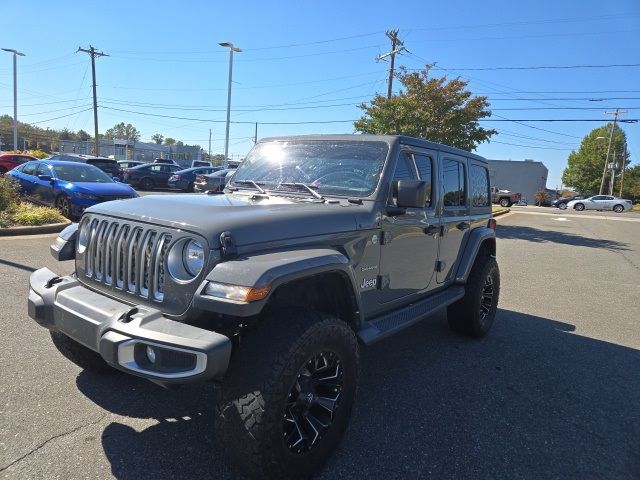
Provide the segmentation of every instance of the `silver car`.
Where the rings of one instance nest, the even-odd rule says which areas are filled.
[[[598,210],[602,211],[607,210],[612,210],[617,213],[620,213],[632,209],[632,201],[630,200],[618,198],[613,196],[603,195],[597,195],[585,199],[569,201],[566,208],[570,209],[574,209],[578,211],[589,210]]]

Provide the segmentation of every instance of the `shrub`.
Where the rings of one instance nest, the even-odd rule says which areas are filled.
[[[21,203],[7,212],[9,214],[5,217],[11,224],[18,225],[26,225],[31,226],[65,222],[67,220],[61,213],[54,209],[49,207],[37,206],[27,203]]]
[[[11,180],[7,177],[0,177],[0,213],[18,204],[19,203],[18,188],[16,184]]]
[[[549,199],[548,195],[545,191],[541,190],[535,193],[535,201],[538,206],[542,206],[543,204],[547,204]]]

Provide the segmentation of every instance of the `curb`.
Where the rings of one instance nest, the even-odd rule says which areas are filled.
[[[33,235],[37,234],[58,233],[73,222],[70,221],[60,223],[34,226],[23,226],[4,228],[0,228],[0,237],[5,236]]]
[[[497,217],[505,214],[510,212],[510,209],[507,208],[507,209],[500,210],[492,214],[493,217]]]

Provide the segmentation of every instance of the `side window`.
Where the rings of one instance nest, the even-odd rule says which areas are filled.
[[[162,171],[162,166],[158,164],[150,167],[150,170],[153,172],[158,172]]]
[[[489,183],[488,170],[484,167],[477,165],[471,165],[470,170],[470,188],[471,206],[476,207],[489,206]]]
[[[35,175],[47,175],[52,176],[52,174],[51,170],[49,166],[45,164],[38,164],[37,167]]]
[[[464,206],[466,203],[465,192],[465,178],[464,165],[459,161],[444,159],[443,162],[443,175],[444,195],[443,199],[445,207],[453,207]]]
[[[427,207],[431,206],[432,198],[432,182],[433,164],[433,160],[431,157],[424,155],[420,155],[414,154],[414,160],[419,174],[420,180],[426,181],[428,184],[428,191],[426,201],[426,205]]]
[[[26,174],[27,175],[35,175],[35,173],[37,165],[36,163],[27,163],[22,169],[22,173]]]
[[[595,201],[602,200],[606,197],[603,196],[595,196],[591,199]]]
[[[396,165],[392,182],[390,205],[397,205],[397,201],[398,181],[406,179],[413,180],[417,179],[417,175],[411,158],[409,154],[402,152],[398,158]]]

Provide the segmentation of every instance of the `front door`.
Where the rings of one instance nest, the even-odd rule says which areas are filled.
[[[53,206],[55,202],[52,180],[43,180],[38,177],[42,175],[46,175],[53,178],[53,173],[47,164],[42,163],[37,165],[35,184],[33,198],[36,201],[43,204]]]
[[[462,244],[470,228],[470,220],[468,200],[467,171],[466,158],[446,153],[441,155],[441,159],[442,211],[442,230],[440,239],[437,278],[437,283],[442,284],[449,280],[454,273],[453,269],[456,264]]]
[[[430,191],[424,208],[408,208],[404,214],[396,215],[384,215],[382,220],[380,282],[376,287],[380,290],[378,298],[380,303],[386,304],[429,289],[434,275],[438,245],[439,223],[435,215],[435,204]],[[422,179],[432,184],[432,176],[434,171],[436,154],[426,151],[414,151],[404,150],[398,156],[388,203],[390,207],[395,207],[397,198],[397,181],[404,179]]]

